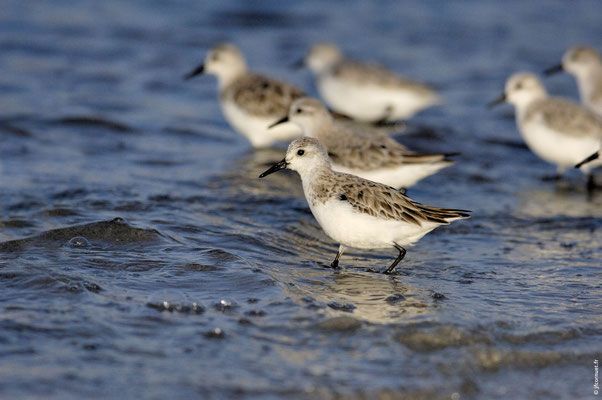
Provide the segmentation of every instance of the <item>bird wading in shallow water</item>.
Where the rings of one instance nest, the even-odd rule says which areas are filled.
[[[408,119],[416,113],[431,106],[441,103],[441,98],[434,90],[426,85],[403,78],[392,71],[382,66],[347,59],[338,47],[330,43],[320,43],[313,46],[300,64],[308,66],[316,78],[317,87],[320,95],[334,111],[360,121],[376,123],[389,123]]]
[[[260,175],[260,178],[286,168],[296,171],[301,177],[304,193],[312,213],[327,235],[340,244],[339,249],[331,267],[337,269],[341,257],[346,247],[366,249],[396,248],[399,252],[397,259],[383,272],[390,275],[406,253],[405,247],[413,245],[426,234],[441,225],[445,225],[455,220],[468,218],[470,211],[426,206],[415,202],[392,187],[378,183],[349,174],[333,171],[326,149],[314,138],[303,137],[295,140],[289,145],[285,158]]]
[[[302,90],[291,84],[269,77],[252,73],[248,69],[243,55],[237,47],[228,43],[215,45],[208,53],[203,63],[184,76],[185,79],[190,79],[200,74],[211,74],[217,76],[220,106],[224,116],[232,127],[247,138],[255,148],[267,147],[278,141],[287,141],[302,135],[299,127],[293,124],[284,124],[276,129],[268,129],[269,125],[275,120],[287,115],[290,105],[295,99],[305,96]]]
[[[562,63],[543,71],[548,75],[564,71],[568,72],[576,78],[580,96],[583,105],[598,115],[602,117],[602,60],[599,53],[594,48],[583,46],[575,46],[566,51],[562,58]]]
[[[578,166],[583,173],[588,176],[588,189],[593,189],[595,185],[591,169],[602,164],[600,159],[582,163],[586,159],[599,150],[602,142],[602,121],[592,112],[568,100],[548,96],[545,89],[536,76],[530,73],[518,73],[513,75],[507,80],[504,93],[498,98],[490,103],[489,108],[506,101],[515,106],[516,122],[518,128],[529,149],[542,159],[557,166],[557,178],[562,176],[566,169]]]
[[[447,158],[448,154],[416,154],[395,140],[385,135],[367,134],[336,122],[328,111],[318,100],[306,97],[298,99],[292,104],[288,115],[270,126],[276,127],[283,123],[292,122],[302,127],[303,135],[318,139],[326,148],[332,162],[333,170],[347,173],[397,188],[409,188],[422,179],[435,173],[441,169],[454,164]]]

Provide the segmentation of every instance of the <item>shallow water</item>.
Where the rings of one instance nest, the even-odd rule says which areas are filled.
[[[431,399],[458,398],[582,399],[593,396],[593,360],[602,354],[600,283],[602,193],[586,194],[578,172],[557,185],[539,180],[554,170],[526,150],[516,130],[510,106],[488,111],[483,105],[498,95],[508,74],[523,69],[539,71],[557,62],[565,47],[585,42],[602,50],[602,3],[594,0],[573,2],[466,2],[350,3],[345,7],[315,2],[246,4],[233,1],[200,7],[197,2],[123,1],[38,2],[7,0],[0,11],[0,242],[0,349],[0,398],[274,398]],[[473,209],[474,218],[438,229],[411,249],[394,277],[366,272],[388,266],[395,254],[387,251],[351,251],[342,258],[343,271],[321,268],[335,256],[337,246],[324,235],[308,210],[297,175],[284,172],[259,181],[256,176],[283,155],[283,147],[256,152],[223,121],[216,100],[214,78],[203,77],[183,83],[181,76],[200,61],[209,45],[226,38],[239,44],[254,68],[294,81],[314,94],[309,73],[287,68],[313,41],[333,39],[353,56],[385,62],[404,74],[435,84],[447,102],[416,117],[400,140],[414,149],[462,152],[457,164],[420,183],[408,193],[425,204]],[[576,97],[573,78],[561,76],[544,80],[551,92]]]

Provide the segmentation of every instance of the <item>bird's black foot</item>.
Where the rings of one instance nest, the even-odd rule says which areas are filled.
[[[332,262],[329,266],[329,268],[333,269],[335,270],[340,269],[338,260],[336,260]]]

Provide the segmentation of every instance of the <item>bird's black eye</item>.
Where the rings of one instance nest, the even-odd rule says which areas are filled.
[[[301,112],[302,114],[302,109],[300,108],[299,107],[296,111],[296,113],[300,114]]]
[[[304,151],[305,150],[301,149],[297,151],[297,154],[300,156],[304,155]]]
[[[219,60],[219,56],[217,54],[213,54],[211,58],[213,61],[217,61]]]
[[[516,83],[516,89],[518,90],[522,89],[523,86],[522,83],[518,83],[517,85]]]

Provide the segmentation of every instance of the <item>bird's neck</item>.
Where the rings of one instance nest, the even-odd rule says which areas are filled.
[[[220,72],[218,76],[218,84],[220,91],[224,90],[237,80],[248,72],[246,66],[242,64],[235,67]]]
[[[311,207],[312,207],[319,203],[323,203],[327,197],[330,191],[335,173],[331,170],[330,162],[326,161],[322,164],[319,164],[310,169],[300,172],[303,188],[306,199]]]
[[[602,91],[602,64],[598,64],[576,75],[577,82],[580,96],[582,100],[586,101],[592,99],[597,92]]]
[[[335,131],[334,121],[330,118],[326,119],[326,118],[311,124],[306,125],[304,128],[304,135],[315,138],[319,140],[325,147],[329,148],[329,138],[331,133]]]
[[[545,101],[548,97],[546,92],[544,90],[532,93],[528,96],[524,96],[515,100],[514,103],[516,110],[516,116],[517,122],[522,121],[528,113],[531,108],[541,101]]]

